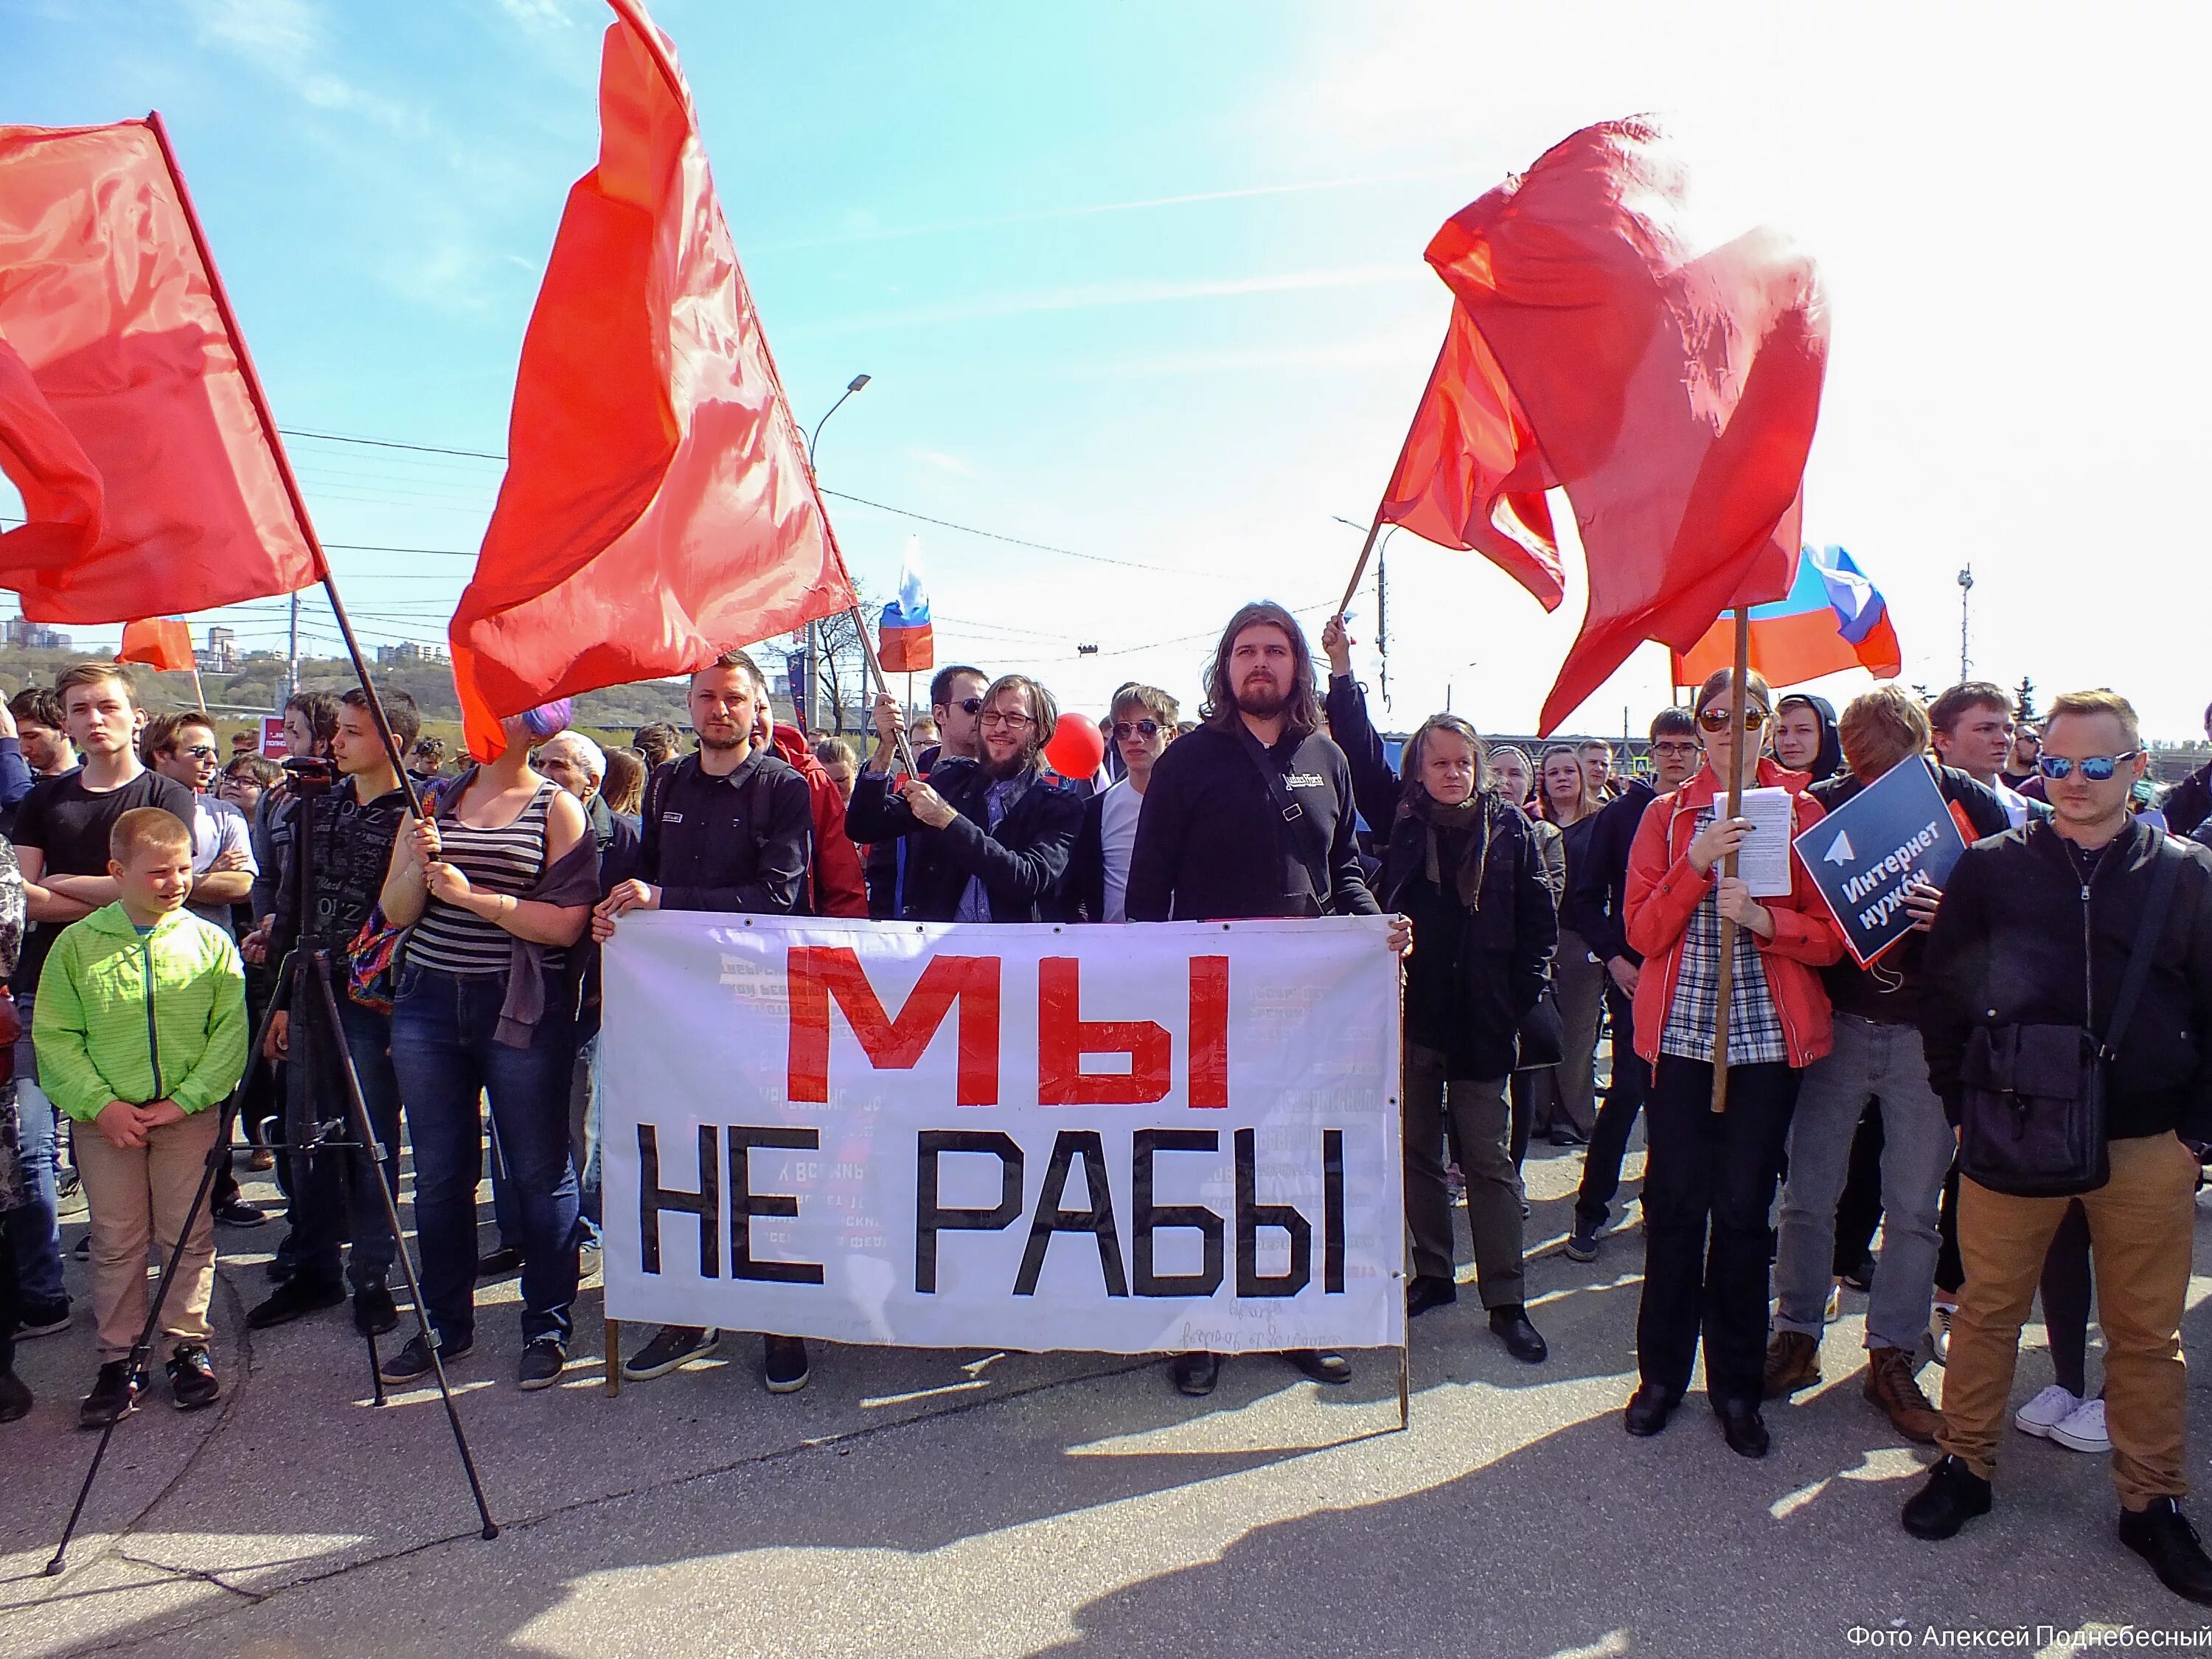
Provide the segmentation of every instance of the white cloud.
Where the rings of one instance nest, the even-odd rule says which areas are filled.
[[[957,456],[935,450],[917,448],[908,452],[912,458],[937,471],[963,478],[975,477],[975,470],[969,463]]]
[[[574,21],[557,0],[495,0],[499,9],[520,27],[531,33],[544,33],[568,29]]]

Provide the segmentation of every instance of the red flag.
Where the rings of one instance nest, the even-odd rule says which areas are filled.
[[[23,494],[29,522],[0,536],[0,586],[20,592],[27,618],[67,624],[125,621],[156,610],[197,611],[295,590],[323,576],[290,500],[247,378],[244,346],[228,324],[172,168],[150,122],[132,121],[88,129],[0,128],[0,466]]]
[[[600,164],[572,188],[523,347],[510,427],[509,465],[472,580],[450,628],[453,659],[472,751],[495,755],[503,745],[496,720],[559,696],[694,670],[725,651],[850,607],[855,602],[713,187],[691,102],[670,46],[634,0],[611,0],[619,17],[606,33],[600,79]]]
[[[1825,304],[1813,262],[1772,230],[1756,228],[1717,246],[1695,243],[1687,227],[1685,173],[1653,126],[1632,119],[1584,129],[1446,222],[1426,252],[1490,349],[1547,468],[1574,506],[1589,574],[1589,599],[1583,628],[1542,709],[1540,731],[1552,732],[1647,638],[1688,651],[1725,608],[1783,599],[1795,578],[1796,538],[1774,534],[1798,492],[1819,410],[1828,336]]]
[[[148,665],[161,672],[190,672],[197,666],[190,640],[188,624],[182,619],[161,618],[132,621],[125,624],[116,662]]]
[[[1563,574],[1544,490],[1553,483],[1534,445],[1533,431],[1492,352],[1463,310],[1455,304],[1449,329],[1378,515],[1442,546],[1481,551],[1517,579],[1549,610],[1556,609],[1564,597]]]

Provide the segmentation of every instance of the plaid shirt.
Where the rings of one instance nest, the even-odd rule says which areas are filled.
[[[1686,931],[1677,979],[1659,1044],[1661,1053],[1710,1062],[1716,1021],[1722,930],[1715,887],[1699,902]],[[1731,982],[1729,1058],[1731,1066],[1788,1061],[1787,1039],[1770,992],[1763,963],[1749,928],[1736,930],[1734,973]],[[1711,806],[1699,811],[1692,834],[1700,832],[1716,814]]]

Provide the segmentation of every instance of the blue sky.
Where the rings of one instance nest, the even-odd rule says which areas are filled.
[[[699,104],[722,199],[799,420],[811,426],[855,372],[875,377],[824,432],[820,471],[828,489],[1094,556],[1085,560],[984,540],[840,501],[832,514],[861,580],[887,592],[908,536],[920,529],[944,659],[1031,670],[1079,708],[1136,677],[1192,697],[1209,633],[1239,600],[1266,592],[1318,619],[1341,586],[1380,489],[1442,333],[1448,299],[1419,255],[1440,221],[1577,125],[1658,109],[1697,140],[1718,204],[1759,204],[1822,257],[1837,316],[1829,395],[1808,482],[1808,535],[1846,544],[1892,600],[1911,681],[1948,684],[1959,660],[1958,568],[1973,562],[1975,672],[2044,690],[2109,681],[2134,694],[2155,731],[2190,736],[2212,684],[2201,647],[2201,555],[2172,484],[2202,470],[2206,342],[2185,326],[2206,240],[2194,217],[2197,17],[2181,8],[1541,6],[1276,3],[877,5],[659,0]],[[515,356],[566,190],[595,155],[599,0],[0,0],[0,119],[59,125],[163,110],[283,425],[482,452],[502,449]],[[497,485],[497,463],[299,439],[292,449],[350,605],[372,639],[441,637],[469,559],[353,547],[474,550]],[[1494,730],[1527,730],[1579,617],[1579,592],[1553,617],[1476,556],[1425,548],[1402,534],[1390,545],[1392,723],[1406,726],[1446,702]],[[1576,726],[1615,732],[1665,700],[1664,654],[1648,649],[1583,708]],[[274,602],[242,618],[256,644],[277,637]],[[1355,634],[1372,640],[1372,592],[1356,603]]]

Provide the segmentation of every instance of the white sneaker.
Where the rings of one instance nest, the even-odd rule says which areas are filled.
[[[2106,1403],[2101,1398],[2085,1401],[2073,1413],[2048,1431],[2048,1437],[2061,1445],[2083,1453],[2108,1453],[2111,1449],[2106,1419]]]
[[[1936,1304],[1932,1308],[1929,1330],[1933,1361],[1940,1366],[1947,1366],[1955,1308]]]
[[[2039,1437],[2052,1438],[2054,1431],[2082,1407],[2082,1401],[2056,1383],[2045,1387],[2014,1414],[2014,1428]]]

